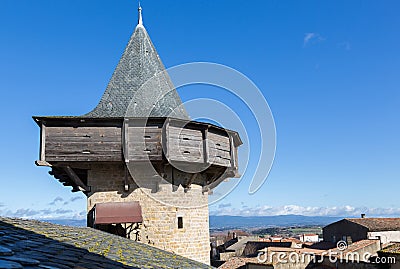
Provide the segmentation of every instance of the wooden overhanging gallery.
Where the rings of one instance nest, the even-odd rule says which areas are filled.
[[[150,162],[159,175],[174,185],[189,188],[191,184],[197,184],[204,187],[203,191],[209,191],[226,178],[238,176],[238,148],[242,143],[237,132],[225,129],[212,124],[180,119],[160,117],[144,118],[96,118],[74,117],[33,117],[40,127],[41,134],[40,145],[40,158],[37,162],[38,165],[51,166],[51,174],[66,186],[73,186],[72,191],[90,192],[90,187],[87,183],[87,172],[90,167],[90,163],[99,163],[122,162],[128,165],[133,163]],[[174,174],[180,177],[174,178]]]

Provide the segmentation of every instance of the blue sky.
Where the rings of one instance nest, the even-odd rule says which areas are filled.
[[[235,189],[220,202],[210,207],[211,214],[267,215],[295,213],[309,215],[358,215],[361,211],[371,215],[400,215],[398,191],[400,187],[400,126],[399,122],[400,108],[400,37],[398,33],[400,4],[396,1],[172,1],[151,1],[143,0],[144,24],[166,67],[190,62],[205,61],[227,65],[245,74],[257,85],[267,100],[275,119],[277,134],[276,158],[269,177],[259,191],[252,195],[247,194],[251,178],[243,178]],[[0,110],[3,120],[0,144],[2,151],[0,158],[0,215],[20,216],[40,218],[61,217],[85,217],[86,202],[83,194],[72,193],[47,174],[48,169],[35,166],[34,162],[38,157],[39,129],[30,117],[34,115],[80,115],[89,111],[97,104],[137,22],[137,5],[136,1],[64,0],[1,0],[0,5],[0,64],[2,103]],[[194,86],[178,90],[184,101],[204,97],[228,99],[212,87]],[[250,122],[248,131],[252,139],[251,122],[243,111],[243,122]]]

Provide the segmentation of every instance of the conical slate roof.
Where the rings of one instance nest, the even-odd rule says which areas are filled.
[[[162,62],[147,32],[142,23],[141,14],[141,9],[139,6],[139,22],[134,31],[123,54],[99,103],[94,110],[82,116],[85,117],[95,117],[99,118],[116,117],[172,117],[184,119],[189,119],[188,115],[176,90]]]

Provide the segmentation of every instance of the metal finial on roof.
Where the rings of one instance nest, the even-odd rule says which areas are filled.
[[[138,25],[143,25],[142,14],[142,9],[140,4],[140,0],[139,2],[138,11]]]

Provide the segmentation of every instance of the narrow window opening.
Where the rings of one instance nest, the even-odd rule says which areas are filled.
[[[178,229],[182,229],[183,227],[183,217],[178,217]]]

